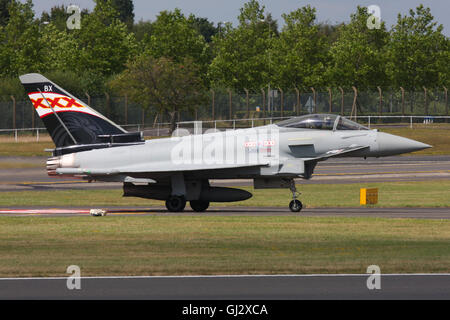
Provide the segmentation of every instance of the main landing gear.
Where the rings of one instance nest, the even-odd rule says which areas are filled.
[[[184,209],[186,205],[186,200],[184,196],[179,196],[173,195],[167,200],[166,201],[166,208],[171,212],[182,212]]]
[[[303,207],[302,202],[297,199],[297,197],[301,194],[297,191],[294,179],[292,179],[290,183],[290,191],[291,191],[293,196],[293,200],[290,202],[289,207],[292,212],[299,212],[301,211]]]
[[[198,212],[203,212],[207,210],[210,204],[210,202],[208,201],[195,200],[191,200],[190,203],[191,208],[195,211]]]
[[[166,208],[171,212],[181,212],[185,209],[186,203],[187,202],[184,196],[180,196],[174,195],[167,200],[166,201]],[[190,200],[190,205],[193,210],[197,212],[203,212],[207,210],[211,202],[207,201],[195,200]]]

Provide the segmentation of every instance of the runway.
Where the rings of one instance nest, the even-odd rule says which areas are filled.
[[[298,179],[297,184],[321,184],[354,183],[386,182],[397,181],[428,181],[450,179],[450,156],[394,156],[376,159],[346,158],[340,158],[332,159],[319,163],[312,178],[308,180]],[[79,188],[84,189],[117,189],[122,187],[121,183],[91,183],[70,177],[48,177],[45,168],[46,158],[22,158],[0,157],[0,166],[2,162],[31,163],[36,167],[28,168],[16,168],[0,169],[0,192],[15,191],[33,191],[75,189]],[[239,180],[212,180],[210,184],[218,186],[247,186],[252,185],[252,180],[241,179]]]
[[[242,206],[228,207],[213,206],[204,213],[195,212],[188,209],[182,212],[169,212],[163,207],[141,208],[118,207],[102,208],[96,208],[106,210],[106,217],[97,217],[98,219],[107,218],[107,216],[203,216],[207,217],[222,216],[287,216],[310,217],[361,217],[384,218],[434,219],[450,219],[450,208],[401,208],[397,207],[389,208],[354,207],[316,208],[305,208],[299,213],[293,213],[288,208],[280,207],[246,207]],[[7,207],[5,208],[0,208],[0,217],[5,216],[53,217],[90,216],[90,208],[82,207],[63,207],[59,208],[49,207]]]
[[[79,284],[80,289],[69,290],[67,286],[68,278],[36,278],[0,279],[0,299],[86,299],[90,300],[101,299],[141,300],[257,300],[253,302],[260,305],[265,300],[336,300],[421,299],[446,300],[450,299],[450,274],[381,274],[377,287],[374,278],[369,279],[370,274],[350,275],[328,275],[297,275],[211,276],[108,277],[81,278]],[[74,284],[74,279],[69,279],[70,284]]]

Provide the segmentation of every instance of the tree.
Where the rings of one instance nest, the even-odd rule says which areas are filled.
[[[276,82],[277,86],[284,88],[318,86],[324,85],[328,82],[323,78],[328,61],[328,44],[326,38],[320,34],[319,26],[315,23],[316,17],[314,8],[307,6],[298,9],[288,14],[281,15],[285,21],[285,26],[282,31],[279,38],[274,43],[274,47],[272,57],[275,66]]]
[[[212,41],[212,37],[216,34],[217,34],[218,30],[214,25],[212,22],[211,22],[206,18],[195,17],[194,15],[190,15],[188,20],[192,27],[196,29],[198,33],[202,35],[207,43],[209,43]]]
[[[318,31],[319,35],[325,37],[327,41],[330,45],[334,43],[337,40],[339,27],[343,25],[343,23],[339,24],[334,24],[334,25],[327,22],[322,22],[317,25],[318,27]]]
[[[205,88],[200,77],[198,77],[198,70],[196,64],[192,63],[192,59],[186,58],[180,62],[176,62],[169,58],[164,57],[156,58],[146,55],[142,55],[127,64],[127,69],[120,75],[112,81],[111,86],[124,94],[126,93],[132,101],[141,105],[145,110],[154,107],[158,113],[166,113],[170,114],[171,132],[175,129],[175,117],[178,112],[186,110],[191,110],[205,103],[206,103]]]
[[[39,31],[39,27],[34,18],[33,5],[31,0],[27,0],[24,4],[17,0],[12,0],[8,8],[9,14],[8,23],[4,26],[0,26],[0,74],[15,76],[25,72],[38,72],[44,68],[43,62],[44,58],[41,53],[44,45],[40,40]]]
[[[144,39],[152,34],[153,26],[152,28],[152,23],[153,22],[149,21],[140,20],[139,22],[134,24],[132,29],[132,33],[133,32],[137,42],[140,42],[145,43]]]
[[[100,1],[106,2],[111,1],[111,4],[115,10],[119,13],[119,17],[118,15],[119,20],[126,24],[130,31],[132,29],[134,22],[134,5],[132,0],[102,0]]]
[[[55,6],[51,8],[50,13],[43,11],[41,17],[41,25],[43,25],[43,22],[51,22],[58,30],[63,31],[67,29],[67,20],[69,16],[66,11],[67,11],[67,7],[63,5],[59,6]]]
[[[25,92],[23,87],[21,83],[20,82],[18,77],[3,77],[1,78],[0,79],[0,100],[6,101],[10,101],[10,97],[11,95],[15,97],[17,99],[25,99]]]
[[[450,38],[446,36],[444,43],[442,47],[442,51],[440,52],[438,60],[440,65],[439,70],[439,85],[442,85],[447,87],[447,89],[450,85],[450,64],[448,63],[450,60]]]
[[[217,35],[213,37],[213,44],[215,56],[209,68],[208,75],[214,85],[230,87],[240,91],[246,89],[257,91],[266,86],[272,78],[270,60],[270,50],[273,38],[277,36],[277,24],[272,19],[270,14],[264,17],[264,6],[261,6],[257,0],[252,0],[241,7],[239,18],[239,26],[234,30],[229,22]]]
[[[449,39],[442,34],[443,26],[436,23],[429,9],[420,5],[415,10],[410,10],[409,16],[404,16],[398,15],[397,23],[391,31],[391,38],[388,45],[388,58],[387,71],[391,79],[393,85],[397,88],[401,86],[408,90],[422,89],[423,86],[429,87],[434,87],[448,83],[449,77]]]
[[[330,50],[331,60],[331,64],[328,70],[328,75],[336,86],[355,86],[359,89],[364,89],[376,86],[384,86],[388,85],[385,68],[386,60],[385,47],[387,43],[389,35],[386,30],[384,22],[382,22],[379,29],[368,29],[367,22],[369,15],[367,8],[358,6],[356,13],[351,15],[351,22],[340,27],[338,39],[332,46]]]
[[[93,74],[104,76],[109,76],[123,71],[128,60],[136,53],[137,48],[133,33],[129,33],[126,26],[119,18],[119,14],[113,7],[110,1],[98,1],[94,11],[82,20],[82,26],[80,30],[75,30],[74,35],[79,45],[80,53],[78,68],[78,72],[89,72]]]
[[[210,60],[206,42],[202,35],[194,28],[189,20],[183,15],[179,9],[172,11],[161,11],[156,20],[152,25],[152,34],[144,39],[145,50],[147,54],[151,55],[156,58],[166,57],[176,62],[184,61],[185,58],[189,58],[201,68],[199,70],[205,72]]]
[[[12,1],[13,0],[0,0],[0,26],[6,26],[9,20],[9,10],[8,8]]]
[[[40,25],[41,41],[44,45],[41,53],[44,63],[43,71],[67,71],[71,70],[75,71],[79,69],[80,53],[78,43],[72,32],[60,31],[59,28],[52,22],[47,25]]]

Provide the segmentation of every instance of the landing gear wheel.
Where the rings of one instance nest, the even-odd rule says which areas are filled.
[[[297,191],[294,179],[291,179],[290,184],[290,191],[292,192],[292,196],[293,200],[290,202],[289,207],[292,212],[299,212],[302,210],[303,206],[301,202],[302,201],[297,200],[297,197],[301,194]]]
[[[186,205],[186,201],[184,197],[185,196],[172,196],[167,200],[166,201],[166,207],[169,211],[174,212],[182,212],[184,209]]]
[[[206,211],[209,206],[210,202],[208,201],[195,200],[191,200],[190,203],[191,208],[195,211],[198,212],[202,212]]]
[[[299,212],[301,211],[303,206],[301,202],[302,201],[296,200],[292,200],[289,205],[290,210],[293,212]]]

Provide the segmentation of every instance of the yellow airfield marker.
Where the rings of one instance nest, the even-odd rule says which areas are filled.
[[[361,188],[360,191],[360,205],[377,204],[378,202],[378,188]]]

